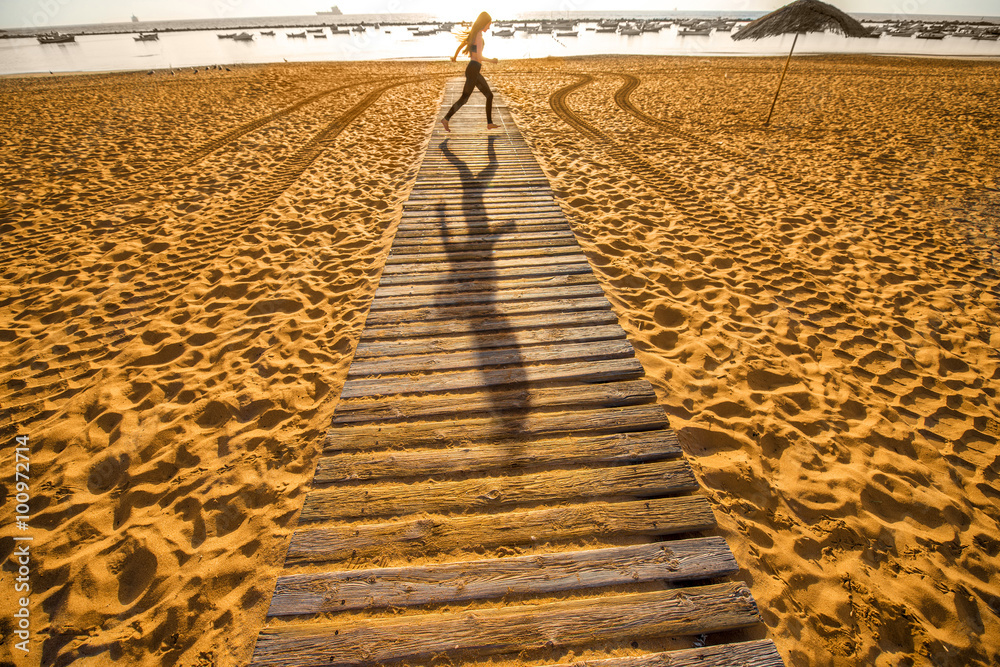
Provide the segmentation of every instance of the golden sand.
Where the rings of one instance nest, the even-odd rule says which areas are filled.
[[[854,57],[795,58],[770,129],[761,126],[782,63],[779,59],[609,58],[510,62],[486,71],[533,147],[686,450],[787,665],[991,665],[1000,662],[1000,450],[1000,245],[1000,121],[997,63]],[[248,660],[389,246],[444,90],[442,76],[462,73],[457,63],[346,63],[0,80],[3,270],[0,318],[0,381],[5,444],[20,432],[31,439],[34,658],[47,664],[234,665]],[[580,87],[552,103],[552,93],[577,82]],[[397,84],[372,99],[373,86]]]

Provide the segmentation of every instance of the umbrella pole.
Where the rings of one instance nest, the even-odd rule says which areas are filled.
[[[792,46],[783,69],[777,90],[764,125],[765,127],[769,126],[770,120],[772,115],[786,74],[797,39],[798,33],[795,33]]]

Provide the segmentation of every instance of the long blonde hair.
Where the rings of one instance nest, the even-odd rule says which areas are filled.
[[[463,53],[468,54],[470,41],[471,36],[483,31],[487,25],[492,24],[492,17],[484,10],[476,19],[468,30],[458,32],[457,35],[460,41],[460,48]]]

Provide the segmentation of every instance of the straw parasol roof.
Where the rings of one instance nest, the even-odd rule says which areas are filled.
[[[832,31],[844,34],[849,37],[868,37],[870,32],[860,22],[832,5],[816,0],[797,0],[748,24],[732,35],[733,40],[757,39],[791,33],[798,33]]]
[[[791,33],[795,35],[779,81],[777,90],[764,125],[769,125],[799,34],[810,32],[821,32],[829,30],[841,33],[849,37],[869,37],[869,32],[860,22],[833,6],[818,0],[797,0],[746,25],[731,37],[735,40],[757,39]]]

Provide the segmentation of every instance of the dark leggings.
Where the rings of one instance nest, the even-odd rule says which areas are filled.
[[[478,88],[484,95],[486,99],[486,112],[487,122],[492,124],[492,110],[493,94],[490,89],[488,84],[481,73],[481,64],[477,60],[470,61],[465,73],[466,79],[461,97],[454,103],[444,118],[449,121],[455,113],[469,100],[474,88]]]

